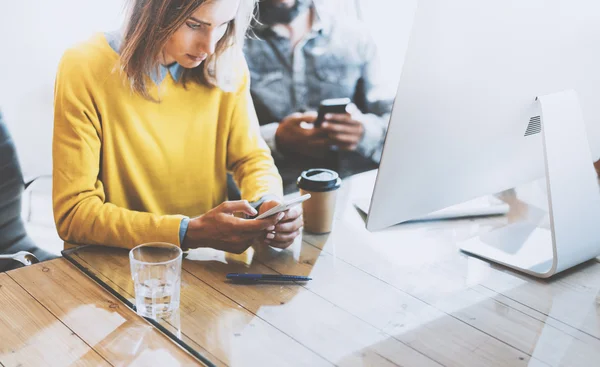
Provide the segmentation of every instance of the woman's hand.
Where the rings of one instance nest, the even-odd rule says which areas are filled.
[[[258,220],[252,219],[243,219],[234,216],[234,213],[243,213],[250,216],[255,216],[258,212],[245,200],[241,201],[231,201],[225,202],[201,216],[191,219],[182,246],[183,248],[211,247],[216,249],[239,254],[243,253],[255,241],[263,242],[270,232],[276,230],[276,226],[280,220],[284,217],[284,213],[280,213],[265,219]]]
[[[293,243],[296,237],[300,234],[300,230],[303,226],[302,207],[301,205],[297,205],[284,212],[285,216],[276,224],[275,228],[268,233],[264,242],[266,244],[278,248],[287,248]],[[260,213],[262,213],[280,204],[281,203],[275,200],[263,202],[260,208]]]

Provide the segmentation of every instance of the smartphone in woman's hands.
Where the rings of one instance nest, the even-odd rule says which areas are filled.
[[[278,213],[286,211],[295,206],[298,205],[307,200],[312,196],[309,194],[304,195],[290,200],[270,209],[254,218],[255,219],[263,219],[269,217]]]

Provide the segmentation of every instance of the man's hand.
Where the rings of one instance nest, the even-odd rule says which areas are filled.
[[[595,168],[598,176],[600,179],[600,160],[599,160],[595,162],[594,165]]]
[[[363,115],[354,104],[350,104],[347,109],[348,112],[344,114],[325,114],[325,121],[321,124],[321,129],[326,132],[329,138],[329,144],[338,146],[341,150],[352,151],[356,149],[364,134],[364,130]]]
[[[302,209],[302,205],[297,205],[284,212],[285,216],[277,223],[273,231],[267,234],[264,243],[273,247],[280,248],[287,248],[293,243],[296,237],[300,234],[300,230],[303,225]],[[275,200],[263,202],[258,213],[261,214],[281,203]]]
[[[326,151],[328,139],[321,129],[314,129],[312,125],[317,117],[316,112],[309,112],[305,113],[295,113],[286,117],[280,123],[275,135],[276,139],[277,149],[283,153],[293,153],[318,157],[322,157]]]

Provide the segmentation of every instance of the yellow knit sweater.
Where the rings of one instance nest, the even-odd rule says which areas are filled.
[[[179,244],[179,232],[182,215],[193,217],[206,212],[226,199],[226,171],[232,171],[245,200],[255,201],[267,194],[282,195],[281,181],[268,148],[261,136],[249,93],[249,76],[244,62],[240,72],[244,72],[238,90],[230,93],[189,82],[185,88],[168,74],[158,87],[153,85],[149,92],[161,103],[150,101],[131,91],[123,74],[118,71],[119,55],[110,47],[103,34],[98,34],[89,41],[67,51],[60,62],[56,80],[53,149],[53,196],[54,214],[58,232],[68,248],[72,244],[97,244],[130,248],[142,243],[160,241]]]

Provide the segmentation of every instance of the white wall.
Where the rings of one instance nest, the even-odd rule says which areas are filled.
[[[366,23],[377,44],[382,68],[384,69],[392,93],[396,92],[398,82],[400,78],[404,58],[408,44],[418,0],[314,0],[328,10],[342,15],[359,16],[362,21]]]
[[[0,0],[0,107],[11,132],[16,141],[19,155],[26,175],[33,175],[51,172],[51,141],[53,117],[53,88],[56,69],[60,58],[65,49],[88,38],[96,32],[117,29],[121,24],[124,0]]]
[[[393,86],[395,92],[399,80],[413,22],[418,0],[359,0],[359,6],[362,19],[370,26],[373,36],[377,42],[383,68],[387,73],[389,77],[388,79]]]
[[[95,32],[116,29],[121,25],[125,0],[0,0],[0,107],[16,142],[23,168],[26,175],[51,173],[51,145],[53,114],[53,85],[58,62],[65,49],[88,38]],[[379,45],[383,66],[388,71],[390,83],[394,90],[398,80],[412,22],[416,0],[360,0],[364,20],[372,25],[372,31]],[[326,2],[337,1],[342,7],[353,6],[355,0],[325,0]]]

